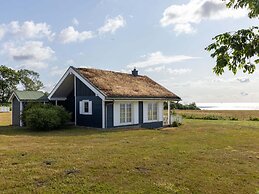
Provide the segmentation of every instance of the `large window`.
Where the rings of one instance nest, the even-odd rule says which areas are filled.
[[[149,121],[154,120],[158,120],[158,107],[157,103],[148,103],[148,119]]]
[[[126,104],[120,104],[120,123],[131,123],[132,121],[132,104],[128,103],[124,103]]]
[[[92,101],[87,100],[84,100],[80,101],[80,108],[79,106],[80,110],[80,114],[91,115],[92,113]]]

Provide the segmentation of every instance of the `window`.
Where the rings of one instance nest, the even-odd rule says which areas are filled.
[[[148,103],[148,120],[150,121],[154,120],[158,120],[158,107],[157,103]]]
[[[80,101],[80,108],[79,106],[80,110],[80,114],[91,115],[92,113],[92,101],[87,100],[84,100]]]
[[[132,121],[132,105],[129,103],[125,103],[127,104],[120,104],[120,123],[131,123]]]

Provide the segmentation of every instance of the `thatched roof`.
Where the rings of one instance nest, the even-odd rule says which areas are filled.
[[[180,98],[176,95],[146,76],[138,75],[139,76],[134,76],[131,74],[124,73],[111,71],[103,70],[88,68],[76,68],[75,70],[80,74],[94,86],[107,96],[109,98],[160,98],[165,99],[180,100]]]

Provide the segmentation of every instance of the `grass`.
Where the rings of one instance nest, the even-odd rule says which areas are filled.
[[[255,193],[259,191],[258,181],[259,177],[259,123],[255,121],[184,120],[184,124],[178,128],[167,128],[159,130],[146,130],[142,129],[136,130],[93,130],[85,128],[68,128],[59,131],[45,132],[33,132],[25,128],[5,127],[0,127],[0,188],[3,193],[133,193]]]
[[[257,110],[242,111],[238,110],[175,110],[176,113],[181,115],[186,118],[193,119],[215,120],[255,120],[253,121],[259,120],[259,111]]]
[[[4,126],[11,125],[11,112],[7,113],[4,113],[0,112],[0,126]]]

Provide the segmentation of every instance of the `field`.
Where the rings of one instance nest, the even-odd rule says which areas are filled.
[[[0,126],[6,126],[11,124],[11,112],[7,113],[1,113],[0,111]]]
[[[245,120],[258,119],[259,121],[259,111],[257,110],[242,111],[238,110],[176,110],[175,112],[178,114],[185,116],[183,117],[191,118],[195,118],[193,119],[200,118],[210,118],[210,117],[214,118],[218,118],[218,120]]]
[[[178,128],[167,128],[156,130],[135,129],[131,130],[122,129],[112,130],[93,130],[85,128],[67,128],[62,130],[49,132],[33,132],[24,128],[0,127],[0,187],[2,193],[259,193],[259,187],[259,140],[259,122],[253,121],[242,121],[185,119],[183,125]]]

